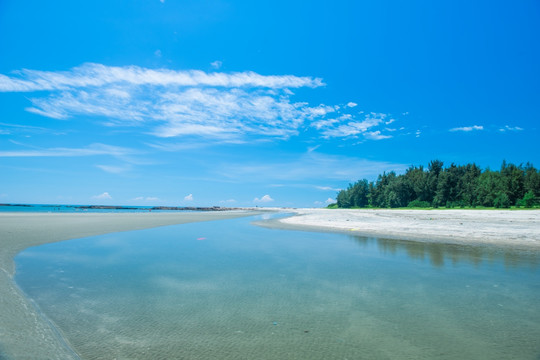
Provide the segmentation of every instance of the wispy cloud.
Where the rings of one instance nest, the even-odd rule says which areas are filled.
[[[391,135],[383,135],[380,130],[376,130],[378,131],[371,131],[367,132],[367,130],[364,134],[364,136],[366,139],[377,140],[388,139],[392,137]]]
[[[315,186],[316,189],[323,191],[340,191],[341,189],[329,187],[330,186]]]
[[[127,172],[131,170],[133,168],[129,165],[120,166],[104,165],[96,165],[96,167],[108,173],[117,174],[122,174]]]
[[[4,135],[21,133],[24,134],[42,134],[47,133],[55,135],[60,135],[65,133],[43,127],[25,125],[9,123],[0,122],[0,134],[6,134]]]
[[[229,162],[220,164],[215,167],[215,177],[230,181],[277,183],[304,182],[316,179],[320,181],[329,180],[344,180],[355,181],[362,178],[373,179],[379,174],[385,171],[394,170],[398,172],[405,170],[408,166],[404,164],[381,162],[346,156],[330,155],[313,152],[308,152],[294,159],[278,161],[277,162],[267,161],[263,163],[233,163]]]
[[[184,197],[184,201],[193,201],[194,199],[193,194],[190,194]]]
[[[355,118],[350,114],[345,114],[337,118],[320,120],[313,123],[313,126],[322,131],[322,135],[327,138],[344,137],[352,137],[357,138],[361,136],[367,139],[374,140],[379,140],[391,138],[393,136],[384,134],[379,130],[372,130],[380,125],[393,122],[393,119],[387,120],[388,115],[381,113],[368,113],[370,114],[365,114],[363,119],[359,120]]]
[[[157,197],[147,196],[148,197],[140,196],[133,199],[131,200],[136,201],[153,202],[159,201],[161,200]]]
[[[457,132],[459,131],[463,132],[467,132],[483,130],[484,128],[483,126],[475,125],[472,126],[458,127],[450,129],[449,131],[453,132]]]
[[[115,67],[92,63],[88,63],[67,71],[54,72],[23,69],[15,73],[18,77],[10,77],[0,74],[0,91],[7,92],[25,92],[49,90],[64,90],[76,88],[82,88],[101,87],[110,85],[161,86],[210,86],[230,88],[246,87],[279,88],[319,87],[324,85],[321,78],[301,77],[290,75],[261,75],[253,72],[231,73],[207,73],[199,70],[177,71],[166,69],[149,69],[136,66]]]
[[[513,127],[511,127],[507,125],[505,125],[505,127],[499,129],[500,132],[513,131],[520,131],[525,130],[522,128],[517,126]]]
[[[217,69],[221,68],[222,64],[222,61],[216,60],[209,64],[215,69]]]
[[[244,137],[279,138],[285,139],[299,134],[301,130],[316,129],[321,137],[361,137],[371,140],[387,139],[391,136],[376,128],[384,122],[389,123],[386,114],[371,113],[366,115],[361,112],[351,113],[357,104],[349,101],[346,105],[311,104],[293,100],[294,93],[289,89],[302,88],[317,88],[325,85],[321,78],[290,75],[262,75],[249,71],[236,73],[206,72],[195,70],[180,71],[165,69],[151,69],[134,66],[115,67],[92,63],[88,63],[67,71],[42,71],[23,69],[10,76],[0,75],[0,92],[40,92],[30,99],[31,105],[25,110],[39,115],[57,119],[68,119],[80,116],[90,116],[101,119],[106,126],[141,127],[145,133],[164,138],[194,136],[221,141],[241,141]],[[211,64],[216,69],[222,65],[218,60]]]
[[[226,199],[228,200],[224,200],[220,201],[220,203],[227,204],[232,204],[238,202],[234,199]]]
[[[0,151],[0,157],[71,157],[90,156],[105,155],[121,157],[122,156],[129,155],[137,153],[137,151],[131,149],[115,146],[97,143],[84,148],[60,148],[38,149],[24,150]]]

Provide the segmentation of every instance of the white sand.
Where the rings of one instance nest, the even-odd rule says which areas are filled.
[[[129,213],[0,213],[0,359],[74,359],[79,358],[58,337],[56,331],[28,300],[12,280],[15,270],[13,258],[17,253],[28,247],[59,241],[103,234],[113,232],[133,230],[184,223],[234,218],[257,214],[251,211],[226,211],[220,212]]]
[[[473,244],[489,244],[525,248],[535,248],[540,250],[540,210],[459,210],[455,209],[443,210],[413,210],[391,209],[385,210],[357,209],[294,209],[296,216],[279,220],[275,226],[296,229],[350,232],[359,235],[410,240]]]

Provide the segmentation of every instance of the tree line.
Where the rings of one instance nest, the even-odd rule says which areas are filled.
[[[348,188],[340,191],[337,195],[337,207],[342,208],[356,207],[361,208],[370,207],[379,208],[418,207],[444,207],[448,208],[463,207],[485,207],[508,208],[512,206],[530,208],[540,206],[540,172],[530,163],[518,166],[510,163],[503,162],[499,171],[493,171],[488,168],[483,170],[475,164],[457,165],[453,163],[447,167],[443,167],[443,162],[438,160],[432,160],[426,169],[422,166],[410,166],[403,175],[398,175],[393,171],[379,175],[375,182],[369,182],[365,179],[360,180],[353,184],[349,184]]]

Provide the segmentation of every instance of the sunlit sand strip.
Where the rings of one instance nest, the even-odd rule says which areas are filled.
[[[13,259],[15,255],[26,248],[52,242],[98,235],[114,232],[135,230],[177,224],[235,218],[258,214],[253,211],[224,211],[218,212],[138,213],[0,213],[0,359],[74,359],[78,357],[61,338],[55,329],[39,313],[35,307],[23,294],[13,281],[15,267]]]
[[[295,216],[277,220],[270,222],[272,227],[321,231],[336,231],[353,233],[357,235],[392,238],[421,241],[469,244],[489,244],[493,245],[535,249],[540,250],[540,210],[453,210],[409,210],[333,209],[294,209]]]

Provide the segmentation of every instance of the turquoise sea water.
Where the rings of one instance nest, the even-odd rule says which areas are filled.
[[[476,359],[540,359],[540,257],[538,253],[495,248],[434,244],[357,237],[338,234],[275,230],[250,225],[255,218],[240,219],[178,225],[140,231],[111,234],[45,245],[25,250],[16,257],[18,284],[56,326],[83,359]]]
[[[174,211],[172,210],[157,210],[152,206],[123,206],[120,208],[90,208],[92,205],[66,205],[44,204],[0,204],[0,212],[30,212],[67,213],[90,212],[104,213],[119,212],[125,213],[128,212],[144,212],[148,211],[167,212]],[[181,210],[185,212],[189,210]]]

